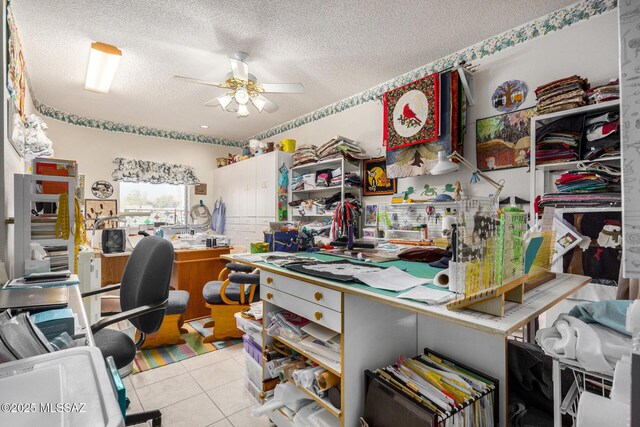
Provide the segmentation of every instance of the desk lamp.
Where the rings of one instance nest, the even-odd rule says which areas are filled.
[[[457,159],[462,164],[472,171],[472,182],[478,182],[478,176],[481,177],[495,188],[496,192],[492,199],[492,204],[497,204],[499,200],[499,196],[504,186],[504,179],[497,182],[475,167],[468,161],[458,153],[455,150],[452,154],[448,155],[442,150],[438,152],[438,161],[433,169],[429,173],[432,175],[440,175],[458,171],[460,168],[459,164],[452,162],[452,159]]]
[[[107,221],[114,220],[120,221],[128,217],[147,217],[151,215],[151,211],[141,211],[137,212],[124,212],[114,216],[98,217],[95,221],[93,227],[91,239],[91,247],[94,248],[95,246],[95,237],[96,231],[99,225]]]

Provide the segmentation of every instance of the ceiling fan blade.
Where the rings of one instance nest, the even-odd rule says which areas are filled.
[[[248,65],[246,62],[239,60],[235,58],[229,58],[230,63],[233,76],[237,79],[245,81],[249,80],[248,79]]]
[[[251,99],[254,105],[260,112],[265,111],[269,113],[272,113],[278,110],[278,105],[271,101],[267,98],[261,95],[258,95]]]
[[[203,104],[208,107],[212,107],[219,106],[220,104],[218,98],[219,97],[217,97],[210,100]]]
[[[303,93],[304,89],[303,84],[299,83],[281,83],[279,84],[259,83],[265,93]]]
[[[182,76],[180,76],[174,75],[173,77],[177,79],[185,81],[191,83],[206,85],[211,86],[219,87],[224,83],[216,82],[212,82],[199,79]]]

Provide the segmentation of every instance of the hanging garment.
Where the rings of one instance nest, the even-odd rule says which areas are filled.
[[[226,206],[222,200],[218,199],[215,203],[213,212],[211,216],[211,229],[219,234],[223,234],[225,226],[226,218]]]

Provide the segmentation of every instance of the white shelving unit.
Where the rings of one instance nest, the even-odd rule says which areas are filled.
[[[602,103],[591,105],[568,110],[532,117],[531,122],[531,171],[530,175],[531,185],[531,205],[530,210],[531,218],[535,217],[533,200],[539,195],[555,192],[555,177],[561,173],[575,168],[580,163],[587,164],[597,162],[614,166],[621,166],[621,157],[618,156],[591,161],[585,160],[537,165],[535,161],[536,130],[540,126],[568,116],[589,114],[614,110],[620,107],[619,101],[611,101]],[[622,211],[620,207],[604,207],[600,208],[581,207],[556,209],[565,213],[576,213]]]
[[[329,196],[338,191],[341,193],[341,201],[344,202],[345,193],[351,193],[361,201],[362,187],[356,187],[346,186],[344,180],[344,174],[354,172],[361,176],[361,169],[360,165],[353,165],[340,156],[340,158],[330,159],[308,164],[297,166],[290,168],[290,173],[289,180],[291,185],[294,177],[317,172],[321,170],[342,168],[343,179],[339,185],[326,187],[321,187],[306,189],[293,190],[290,184],[289,196],[289,200],[293,201],[298,200],[306,200],[310,198]],[[306,213],[302,216],[296,208],[290,208],[289,213],[289,220],[294,221],[309,221],[319,218],[330,218],[334,215],[332,211],[327,211],[320,213]]]
[[[50,202],[57,203],[59,199],[59,194],[38,194],[36,185],[38,181],[47,181],[64,182],[68,185],[69,202],[68,206],[69,224],[73,226],[75,219],[75,206],[74,202],[75,188],[75,177],[40,175],[30,175],[14,174],[15,211],[15,230],[14,234],[15,254],[15,277],[24,276],[25,268],[25,261],[31,258],[30,242],[40,243],[43,247],[60,246],[66,246],[68,253],[68,269],[73,272],[75,262],[74,241],[73,230],[71,230],[68,239],[34,237],[32,224],[34,219],[31,212],[37,202]],[[53,221],[55,225],[55,217],[49,217]]]
[[[531,219],[535,218],[533,202],[539,195],[556,192],[555,179],[562,173],[576,168],[579,163],[588,164],[597,162],[607,165],[618,167],[622,170],[622,156],[617,156],[590,161],[584,160],[536,165],[535,156],[536,130],[540,126],[565,117],[576,115],[595,114],[614,110],[620,107],[619,101],[606,102],[534,117],[531,120],[531,170],[530,174],[531,186]],[[572,213],[576,214],[605,212],[622,212],[622,208],[618,206],[612,206],[590,207],[577,206],[573,207],[556,207],[556,212],[560,215]],[[607,295],[611,292],[603,290],[609,286],[591,284],[587,285],[585,296],[590,294],[589,298],[603,298],[603,295]],[[562,272],[563,268],[562,261],[557,261],[552,266],[552,270],[556,272]],[[601,289],[596,292],[596,288]],[[592,295],[600,295],[596,297]]]

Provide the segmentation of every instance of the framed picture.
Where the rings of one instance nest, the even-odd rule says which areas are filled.
[[[396,193],[397,183],[397,179],[392,179],[387,177],[386,166],[386,157],[379,157],[381,158],[376,158],[364,160],[364,187],[363,192],[365,196],[376,195],[390,195]]]
[[[506,169],[527,166],[526,152],[530,147],[530,119],[535,113],[535,108],[530,108],[477,120],[476,125],[476,134],[477,166],[480,171],[488,171],[500,169]]]
[[[369,204],[365,206],[365,212],[364,227],[376,227],[378,224],[378,205],[374,204]]]
[[[387,151],[438,140],[440,122],[439,77],[436,73],[389,91],[385,93],[383,98],[384,108],[384,143]]]
[[[115,199],[104,200],[98,199],[85,199],[85,211],[86,229],[89,230],[94,228],[95,221],[99,218],[113,216],[117,215],[117,200]],[[117,227],[118,223],[116,220],[110,220],[99,225],[99,229],[106,228],[113,228]]]
[[[106,199],[112,196],[114,190],[113,186],[110,182],[101,180],[93,183],[91,187],[91,191],[94,197],[96,197],[99,199]]]

